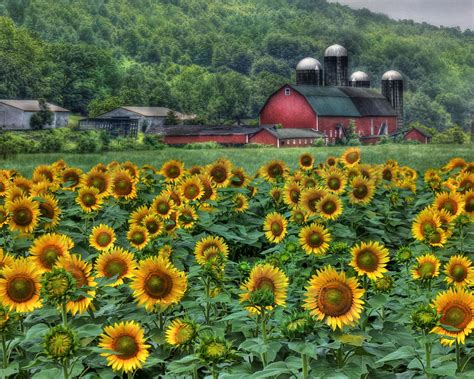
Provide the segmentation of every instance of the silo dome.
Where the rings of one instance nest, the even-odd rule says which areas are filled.
[[[356,71],[351,75],[350,80],[352,82],[366,81],[370,81],[369,75],[364,72],[360,71]]]
[[[298,62],[296,69],[297,71],[304,70],[304,71],[309,70],[322,70],[322,66],[320,62],[316,59],[311,57],[306,57]]]
[[[333,45],[328,47],[325,52],[325,56],[328,57],[344,57],[348,56],[347,50],[343,47],[343,46],[336,44]]]
[[[394,70],[390,70],[390,71],[385,72],[382,77],[383,82],[385,80],[393,81],[391,80],[399,80],[403,81],[403,77],[402,76],[399,72]]]

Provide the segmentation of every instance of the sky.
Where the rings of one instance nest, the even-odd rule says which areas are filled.
[[[328,0],[331,2],[337,2],[357,9],[362,8],[367,8],[372,11],[379,13],[384,13],[395,19],[411,19],[417,22],[425,22],[439,26],[458,26],[463,30],[468,28],[474,31],[474,0]]]

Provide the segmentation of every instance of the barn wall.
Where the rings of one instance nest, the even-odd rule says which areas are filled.
[[[308,128],[317,129],[315,113],[304,97],[290,87],[284,87],[269,99],[260,113],[260,125],[282,124],[286,128]],[[285,88],[290,88],[290,94],[285,96]]]
[[[270,145],[277,146],[277,138],[266,130],[265,131],[264,129],[250,137],[249,138],[249,143],[267,144]]]
[[[148,127],[157,126],[163,126],[165,123],[166,117],[145,117],[138,114],[122,108],[119,108],[103,114],[98,117],[104,118],[115,117],[124,117],[139,118],[139,128],[141,129],[144,124],[146,123]]]
[[[28,117],[27,122],[25,125],[24,118],[24,112],[21,110],[4,104],[0,104],[0,129],[29,129],[29,119]]]
[[[413,129],[411,130],[405,134],[404,139],[407,140],[415,140],[421,143],[426,144],[429,142],[427,137],[426,137],[417,130],[415,129]]]
[[[70,113],[66,112],[57,112],[56,114],[55,112],[56,118],[56,122],[54,126],[54,127],[58,128],[59,127],[64,127],[68,126]]]
[[[163,141],[167,144],[183,144],[205,142],[215,142],[225,144],[246,144],[246,135],[202,135],[200,136],[165,136]]]
[[[280,142],[280,147],[286,148],[295,147],[305,147],[312,146],[315,139],[311,138],[298,138],[294,139],[281,139]]]

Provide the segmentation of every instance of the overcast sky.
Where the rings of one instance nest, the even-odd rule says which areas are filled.
[[[367,8],[375,12],[384,13],[395,19],[411,19],[417,22],[424,22],[439,26],[458,26],[462,29],[469,29],[474,30],[474,0],[328,0],[331,2],[338,2],[354,8]]]

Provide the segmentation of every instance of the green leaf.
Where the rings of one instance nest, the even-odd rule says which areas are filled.
[[[411,346],[403,346],[391,353],[381,359],[380,359],[375,363],[382,363],[397,360],[409,358],[413,357],[415,353],[415,349]]]

